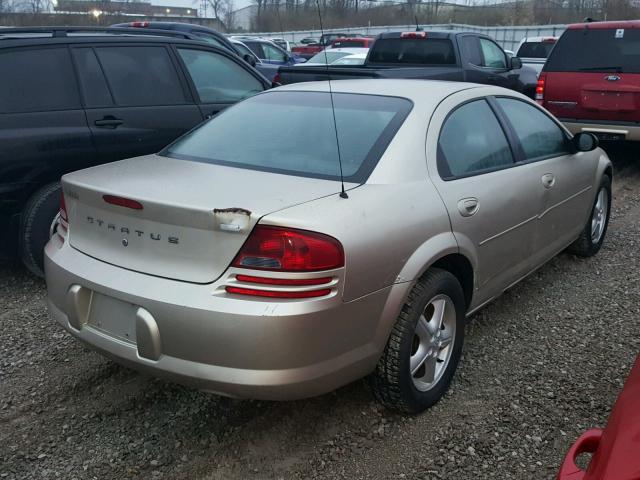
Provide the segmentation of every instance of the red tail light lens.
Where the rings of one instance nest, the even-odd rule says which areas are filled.
[[[231,265],[235,267],[263,270],[269,270],[295,272],[308,272],[334,269],[344,266],[344,254],[342,246],[339,241],[332,237],[319,233],[309,231],[277,227],[258,225],[254,229]]]
[[[546,75],[545,73],[541,73],[538,79],[535,94],[535,101],[541,105],[543,105],[544,101],[544,93],[545,89]]]
[[[68,215],[67,213],[65,200],[63,191],[62,193],[61,191],[60,202],[60,210],[59,208],[60,217],[64,222],[68,222]]]
[[[285,291],[263,290],[239,287],[227,286],[226,289],[227,292],[233,294],[253,296],[273,298],[284,298],[293,299],[312,298],[325,296],[331,293],[331,289],[327,288],[325,289],[306,291]]]
[[[149,26],[149,22],[147,21],[134,21],[136,22],[131,22],[130,25],[132,27],[145,28]]]
[[[281,84],[281,78],[280,73],[276,73],[276,74],[274,77],[272,82],[274,86],[277,86]]]
[[[421,31],[417,32],[405,32],[401,33],[401,38],[404,39],[426,39],[427,37],[427,32]]]
[[[310,286],[327,284],[332,281],[332,277],[313,278],[305,279],[294,279],[259,277],[244,275],[236,275],[236,279],[241,282],[265,285],[292,286]]]
[[[122,197],[110,195],[103,195],[103,200],[107,203],[114,205],[137,210],[142,210],[143,206],[140,202],[130,199]]]

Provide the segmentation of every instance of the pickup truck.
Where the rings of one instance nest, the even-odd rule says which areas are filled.
[[[275,81],[281,84],[287,84],[331,79],[376,78],[399,78],[430,79],[469,82],[501,86],[521,92],[533,98],[537,82],[536,70],[522,66],[521,60],[517,57],[508,58],[503,49],[490,37],[476,33],[441,31],[416,31],[414,32],[393,32],[380,34],[373,44],[363,65],[347,67],[329,66],[281,67]]]
[[[333,33],[323,34],[318,43],[306,44],[302,46],[293,47],[291,50],[292,53],[304,58],[309,59],[326,48],[330,46],[332,42],[340,38],[355,37],[359,37],[359,34]]]

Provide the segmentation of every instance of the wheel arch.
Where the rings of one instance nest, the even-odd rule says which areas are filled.
[[[460,253],[451,253],[438,259],[425,269],[425,273],[431,268],[438,268],[449,272],[457,279],[461,286],[465,297],[466,308],[468,309],[472,302],[474,289],[474,270],[472,265],[467,257]]]

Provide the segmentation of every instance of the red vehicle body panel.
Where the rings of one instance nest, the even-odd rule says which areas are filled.
[[[585,432],[573,445],[567,454],[556,480],[640,480],[640,356],[639,356],[614,407],[605,430],[595,429]],[[581,453],[594,453],[586,472],[575,465],[575,460]]]
[[[373,43],[375,39],[366,37],[346,37],[337,39],[331,42],[330,48],[370,48]]]
[[[608,125],[626,125],[636,127],[640,126],[640,64],[636,59],[636,52],[640,39],[640,21],[616,21],[575,24],[568,26],[567,30],[560,38],[545,65],[539,79],[541,97],[539,102],[563,122],[586,123]]]

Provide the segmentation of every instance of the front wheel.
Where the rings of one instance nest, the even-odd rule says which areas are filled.
[[[573,244],[568,247],[567,251],[581,257],[589,257],[595,255],[600,249],[605,237],[609,221],[611,202],[611,178],[607,175],[603,175],[591,212],[589,219],[580,235]]]
[[[393,328],[382,356],[370,380],[374,395],[386,407],[406,413],[418,413],[435,404],[444,394],[448,388],[461,356],[465,323],[465,301],[463,291],[457,279],[449,272],[435,268],[428,271],[417,283],[412,290]]]

